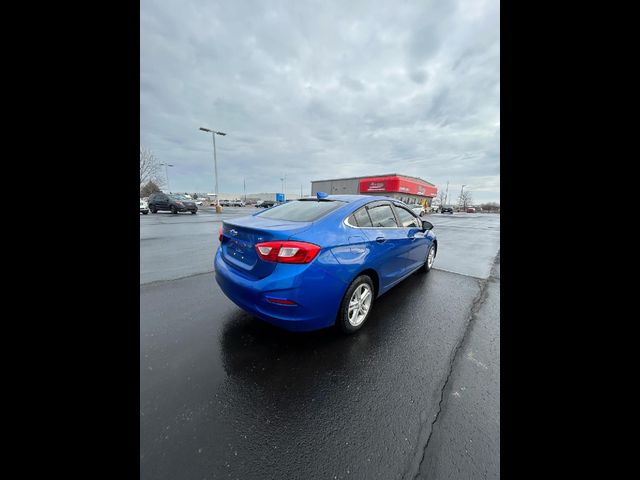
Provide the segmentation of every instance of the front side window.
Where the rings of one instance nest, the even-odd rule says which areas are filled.
[[[390,205],[388,204],[379,204],[374,206],[366,208],[370,217],[373,227],[398,227],[396,220]]]

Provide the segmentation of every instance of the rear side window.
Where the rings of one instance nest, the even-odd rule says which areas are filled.
[[[288,202],[272,208],[257,215],[263,218],[268,218],[281,220],[307,222],[314,221],[346,204],[345,202],[337,201],[320,201],[312,200],[310,201],[302,200]]]
[[[371,227],[373,226],[370,218],[365,206],[354,213],[355,222],[358,227]]]
[[[420,228],[418,221],[416,217],[403,207],[396,206],[396,211],[398,215],[400,222],[404,228],[409,228],[413,227]]]
[[[386,204],[382,204],[368,208],[368,213],[370,217],[374,227],[398,227],[396,220],[390,205]]]

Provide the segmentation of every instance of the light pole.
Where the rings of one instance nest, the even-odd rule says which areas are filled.
[[[219,203],[218,176],[217,171],[217,166],[216,149],[215,136],[218,135],[225,136],[227,133],[212,130],[201,126],[199,130],[213,134],[212,135],[213,141],[214,159],[215,181],[216,208],[216,213],[221,213],[222,209]]]
[[[466,203],[463,197],[463,192],[465,186],[467,186],[463,184],[461,189],[460,200],[463,204],[463,209],[467,210],[466,209],[466,207],[465,203]]]
[[[449,181],[447,181],[447,184],[445,198],[445,205],[448,205],[448,193],[449,185]]]
[[[175,165],[164,163],[160,163],[161,167],[163,164],[165,167],[165,173],[167,181],[167,188],[171,193],[169,178],[168,171],[167,167],[172,167]]]
[[[282,185],[282,192],[284,196],[284,200],[286,201],[286,175],[285,173],[281,179]]]

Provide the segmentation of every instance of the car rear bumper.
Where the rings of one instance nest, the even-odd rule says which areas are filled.
[[[278,264],[272,274],[262,279],[249,279],[230,266],[223,259],[219,248],[214,261],[216,281],[226,296],[244,310],[262,320],[281,328],[291,331],[309,331],[325,328],[334,324],[346,285],[327,276],[321,269],[313,264],[307,265],[292,265]],[[287,305],[275,304],[267,301],[267,297],[294,301],[297,305]]]

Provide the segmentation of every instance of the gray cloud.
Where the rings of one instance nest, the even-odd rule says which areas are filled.
[[[499,200],[499,3],[483,0],[303,2],[144,0],[141,5],[140,95],[141,141],[161,159],[176,165],[170,172],[172,189],[188,191],[213,191],[212,139],[197,128],[206,126],[229,133],[217,139],[220,185],[222,192],[241,192],[244,177],[249,191],[279,191],[281,174],[286,173],[290,192],[310,191],[310,180],[342,176],[395,172],[422,177],[442,187],[450,180],[449,192],[466,183],[479,201]]]

